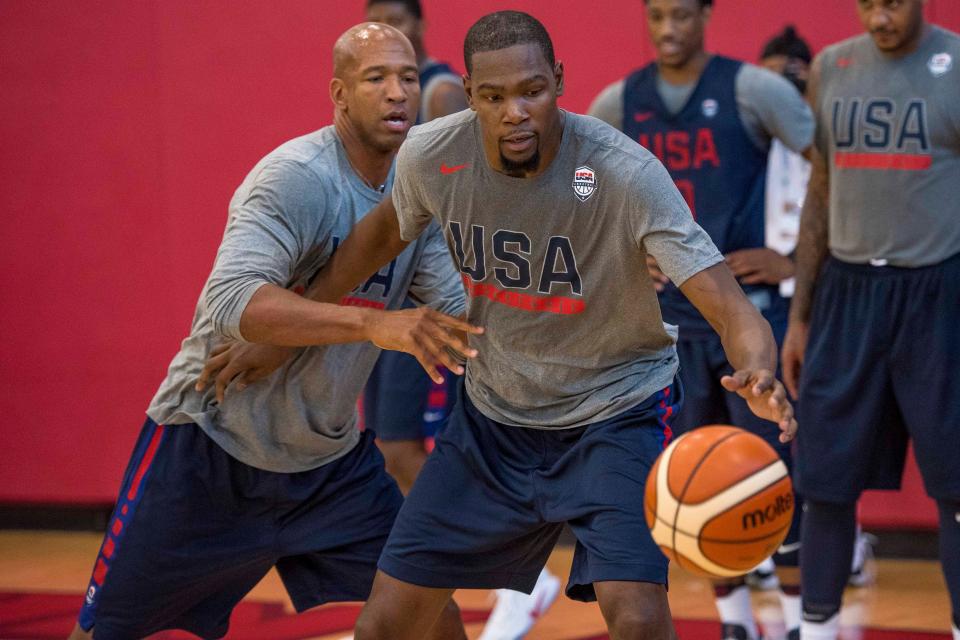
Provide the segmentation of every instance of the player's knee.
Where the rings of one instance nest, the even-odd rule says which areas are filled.
[[[670,640],[674,639],[672,624],[668,614],[657,607],[630,606],[620,608],[611,618],[608,622],[609,633],[612,640],[633,640],[637,639],[664,640]]]
[[[390,637],[390,631],[387,617],[382,615],[368,607],[364,607],[361,612],[356,622],[354,630],[354,640],[385,640]]]

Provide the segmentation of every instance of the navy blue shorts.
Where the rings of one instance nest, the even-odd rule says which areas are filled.
[[[434,588],[507,588],[530,593],[565,523],[569,523],[578,540],[566,594],[575,600],[594,601],[593,582],[611,580],[641,581],[667,584],[667,561],[651,537],[643,513],[644,481],[654,461],[664,447],[670,430],[666,420],[675,412],[681,398],[680,384],[674,384],[620,415],[591,425],[568,429],[538,429],[504,425],[486,418],[475,408],[462,388],[453,412],[403,506],[380,560],[380,569],[401,581]]]
[[[420,440],[434,435],[449,414],[456,399],[457,376],[444,370],[444,385],[437,385],[431,380],[415,357],[406,353],[385,350],[381,354],[364,390],[363,398],[364,420],[366,428],[372,429],[380,440],[391,441]]]
[[[94,631],[95,639],[143,637],[164,629],[179,628],[210,639],[225,635],[233,607],[275,565],[298,612],[328,601],[364,601],[369,595],[378,558],[403,498],[392,479],[385,473],[383,460],[369,433],[347,455],[314,470],[288,474],[270,472],[247,466],[228,455],[196,425],[159,426],[147,419],[123,479],[120,495],[95,565],[79,620],[81,628]]]
[[[915,453],[928,495],[938,499],[960,499],[960,393],[957,386],[960,369],[960,254],[934,266],[913,269],[847,264],[832,258],[825,265],[816,289],[808,344],[801,376],[797,474],[801,492],[809,498],[825,502],[851,502],[865,489],[899,489],[909,439],[913,440]]]
[[[728,424],[740,427],[761,437],[775,449],[791,473],[793,469],[792,443],[780,443],[779,438],[781,432],[776,423],[762,419],[753,414],[745,400],[738,395],[725,390],[720,383],[721,376],[733,373],[733,369],[728,362],[719,335],[707,338],[678,341],[677,348],[680,365],[679,377],[683,381],[685,393],[684,407],[672,424],[675,433],[679,435],[698,427],[711,424]],[[792,524],[780,550],[788,550],[774,555],[776,563],[794,567],[798,557],[793,553],[800,538],[800,525],[803,509],[794,509]],[[772,327],[777,344],[782,344],[785,328],[781,323],[774,323]]]

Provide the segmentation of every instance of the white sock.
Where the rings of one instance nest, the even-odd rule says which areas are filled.
[[[804,640],[837,640],[839,632],[840,622],[840,614],[838,613],[826,621],[821,623],[816,623],[804,620],[801,625],[801,638]]]
[[[757,640],[758,632],[753,616],[750,597],[749,587],[741,584],[725,596],[716,598],[716,604],[721,621],[724,623],[741,625],[746,629],[751,640]]]
[[[800,627],[802,620],[802,608],[801,597],[798,595],[794,596],[785,594],[780,590],[779,597],[783,613],[785,627],[788,632],[792,630]]]
[[[959,627],[953,626],[952,628],[953,640],[960,640],[960,629],[957,628]]]

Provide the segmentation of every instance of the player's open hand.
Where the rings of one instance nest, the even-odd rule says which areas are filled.
[[[378,313],[372,316],[368,328],[369,340],[383,349],[407,352],[416,357],[430,377],[437,383],[444,382],[437,366],[442,365],[457,375],[463,374],[464,370],[449,349],[471,358],[477,356],[477,350],[470,347],[466,338],[470,334],[482,334],[484,329],[472,325],[461,319],[447,315],[426,307]]]
[[[202,371],[195,384],[196,391],[202,391],[214,380],[217,400],[222,404],[228,387],[232,382],[234,390],[241,391],[248,385],[267,377],[291,358],[300,349],[269,345],[238,342],[230,340],[214,347],[209,354]]]
[[[663,291],[665,287],[670,281],[668,277],[661,271],[655,258],[647,253],[646,259],[648,271],[653,282],[654,288],[658,293]]]
[[[727,264],[739,282],[746,285],[763,284],[775,285],[793,276],[795,268],[792,260],[768,248],[756,248],[734,251],[725,256]]]
[[[787,397],[785,388],[770,371],[762,369],[756,370],[739,370],[730,375],[722,377],[721,383],[726,390],[736,393],[746,400],[752,412],[759,417],[777,423],[781,431],[779,439],[784,443],[791,441],[796,436],[797,428],[793,408]]]

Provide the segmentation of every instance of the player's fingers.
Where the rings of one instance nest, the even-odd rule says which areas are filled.
[[[196,391],[202,391],[210,382],[211,378],[229,362],[229,356],[225,353],[225,349],[222,349],[214,356],[215,350],[211,352],[212,355],[206,360],[204,367],[197,379],[195,386]]]
[[[231,382],[240,372],[240,370],[235,363],[230,363],[220,371],[215,380],[216,396],[219,403],[223,403],[225,396],[226,390]]]
[[[727,391],[735,392],[739,391],[747,385],[752,374],[752,372],[748,370],[737,370],[733,374],[724,376],[721,379],[721,384]]]
[[[798,429],[798,422],[793,418],[785,423],[781,423],[781,433],[779,437],[779,440],[784,443],[792,441],[796,436]]]
[[[434,337],[443,344],[464,355],[471,358],[476,357],[478,353],[477,349],[472,348],[462,339],[458,333],[439,328]]]
[[[765,370],[757,370],[754,375],[754,382],[751,389],[754,395],[758,397],[774,389],[776,385],[776,380],[772,372]]]
[[[477,335],[484,333],[483,327],[479,327],[471,324],[459,318],[440,313],[435,312],[435,319],[438,324],[445,327],[454,329]]]
[[[415,356],[429,377],[437,384],[443,384],[444,380],[438,369],[438,362],[424,347],[418,347],[409,353]]]

